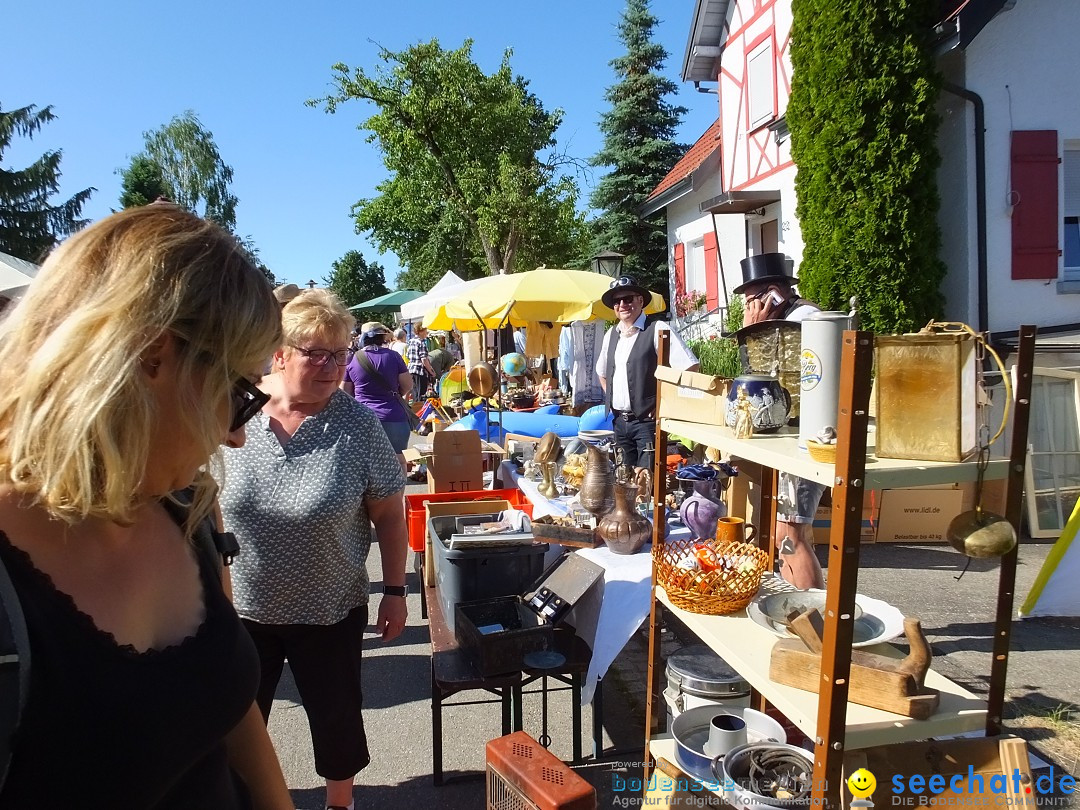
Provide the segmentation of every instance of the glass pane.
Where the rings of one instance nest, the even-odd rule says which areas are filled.
[[[1034,491],[1026,494],[1034,500],[1034,507],[1038,528],[1046,530],[1062,530],[1080,495],[1080,428],[1077,421],[1075,393],[1076,379],[1046,376],[1035,372],[1029,428],[1029,439],[1032,449],[1030,457],[1030,470]]]
[[[1069,268],[1080,268],[1080,217],[1073,216],[1064,218],[1064,267]]]

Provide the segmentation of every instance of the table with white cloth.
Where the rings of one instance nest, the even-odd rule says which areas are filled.
[[[575,552],[604,568],[604,577],[575,606],[566,619],[574,627],[578,636],[587,642],[592,650],[592,658],[581,695],[582,704],[591,702],[598,679],[603,677],[612,663],[649,614],[652,570],[651,548],[651,543],[636,555],[622,555],[613,553],[606,547],[579,550]],[[517,486],[533,505],[533,517],[567,515],[577,496],[563,496],[550,500],[538,492],[538,483],[520,474],[512,461],[507,460],[502,462],[496,474],[496,486],[507,487]],[[668,538],[689,537],[689,530],[677,521],[669,520]],[[553,544],[552,557],[561,554],[561,548]]]

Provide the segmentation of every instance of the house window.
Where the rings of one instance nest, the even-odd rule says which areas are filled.
[[[1064,228],[1063,239],[1063,260],[1064,270],[1063,281],[1080,281],[1080,149],[1065,148],[1064,152],[1063,167],[1064,204],[1063,209]]]
[[[698,240],[687,245],[686,280],[686,293],[697,292],[702,293],[706,291],[705,253],[704,240]]]
[[[747,57],[747,73],[746,77],[748,98],[748,128],[753,129],[771,121],[775,117],[774,96],[774,73],[772,41],[768,38],[750,51]]]
[[[1078,403],[1080,399],[1080,374],[1063,369],[1036,368],[1033,374],[1029,435],[1029,450],[1025,486],[1028,524],[1031,537],[1046,538],[1059,536],[1080,495],[1080,422],[1078,418]]]

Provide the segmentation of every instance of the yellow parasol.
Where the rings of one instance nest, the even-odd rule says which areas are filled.
[[[532,271],[494,276],[479,283],[469,291],[451,300],[425,317],[424,326],[434,329],[448,329],[454,325],[461,331],[474,331],[484,328],[496,328],[508,321],[514,325],[536,322],[568,323],[576,320],[615,319],[615,312],[601,303],[600,298],[610,287],[611,278],[591,272],[543,267]],[[662,311],[665,305],[663,297],[654,293],[644,310],[649,314]]]

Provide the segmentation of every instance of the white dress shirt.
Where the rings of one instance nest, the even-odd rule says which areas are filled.
[[[609,343],[614,333],[619,335],[614,358],[614,379],[605,381],[611,391],[611,408],[617,411],[630,411],[631,407],[626,368],[629,357],[640,331],[645,328],[646,318],[643,312],[624,334],[622,322],[617,323],[605,336],[601,349],[596,361],[596,373],[601,379],[605,377]],[[686,369],[698,362],[696,356],[690,351],[677,332],[671,330],[667,323],[658,320],[653,331],[654,349],[658,347],[660,330],[669,330],[671,337],[669,344],[669,366],[678,369]]]

